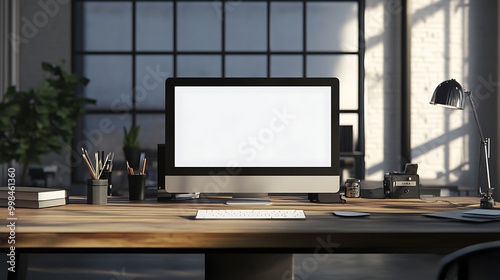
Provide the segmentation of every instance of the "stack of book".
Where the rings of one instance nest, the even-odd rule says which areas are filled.
[[[28,187],[16,186],[14,192],[9,190],[8,187],[0,187],[0,206],[8,206],[9,198],[10,196],[14,195],[15,201],[14,207],[25,208],[43,208],[50,207],[59,206],[67,204],[67,191],[63,189],[44,188],[36,187]]]

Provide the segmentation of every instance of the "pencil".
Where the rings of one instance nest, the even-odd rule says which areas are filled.
[[[133,169],[129,166],[129,162],[127,161],[126,160],[127,170],[130,175],[134,175]]]
[[[97,179],[92,167],[91,167],[90,163],[86,157],[85,154],[82,154],[83,157],[86,163],[88,168],[90,171],[91,175],[93,179]]]

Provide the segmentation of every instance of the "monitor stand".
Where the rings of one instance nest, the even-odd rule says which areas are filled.
[[[269,198],[267,193],[233,193],[233,198],[226,201],[227,206],[228,205],[270,205],[272,204]]]

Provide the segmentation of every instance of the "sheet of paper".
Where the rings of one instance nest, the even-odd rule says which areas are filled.
[[[499,218],[500,216],[500,210],[490,209],[475,209],[473,210],[465,211],[463,214],[463,216],[471,217],[475,217],[494,218]]]
[[[456,220],[472,222],[490,222],[495,220],[489,218],[485,218],[467,217],[462,216],[464,212],[469,210],[455,210],[453,211],[449,211],[434,213],[423,214],[424,216],[442,218],[454,219]]]
[[[340,211],[333,211],[333,214],[337,216],[348,217],[359,217],[368,216],[371,214],[369,213],[358,212]]]

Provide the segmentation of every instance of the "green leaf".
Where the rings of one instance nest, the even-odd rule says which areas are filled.
[[[36,125],[38,129],[42,129],[44,126],[42,122],[38,121],[37,120]]]
[[[19,113],[21,106],[18,104],[8,103],[6,104],[1,104],[0,111],[0,115],[3,116],[13,116]]]
[[[86,113],[84,104],[95,104],[95,100],[84,98],[81,94],[75,95],[77,84],[87,84],[89,80],[83,77],[64,71],[64,61],[56,66],[46,62],[41,63],[42,70],[50,75],[41,80],[39,87],[20,92],[14,87],[8,87],[0,106],[0,163],[8,161],[13,159],[20,163],[32,163],[40,160],[40,156],[52,152],[59,152],[65,144],[69,143],[73,135],[73,129],[79,117]]]
[[[42,105],[39,105],[35,106],[35,111],[39,114],[48,114],[50,112],[48,108]]]
[[[98,102],[94,99],[90,99],[86,98],[84,99],[85,103],[90,104],[95,104]]]
[[[128,132],[127,130],[124,126],[123,128],[124,132],[124,146],[125,148],[138,147],[139,145],[138,141],[138,137],[140,129],[140,126],[134,126],[136,127],[131,127],[131,128]]]
[[[60,144],[59,141],[53,141],[49,143],[48,142],[48,147],[53,151],[57,152],[61,150],[62,148],[61,142]]]
[[[87,85],[90,81],[90,80],[84,77],[83,77],[81,78],[80,79],[80,83],[84,84],[82,85]]]
[[[54,73],[54,68],[52,64],[46,62],[42,62],[41,64],[42,66],[42,70],[46,72],[53,73]]]
[[[56,111],[56,115],[62,117],[60,118],[65,118],[69,117],[71,113],[70,109],[66,108],[60,108]]]
[[[72,74],[67,76],[67,82],[69,83],[76,84],[80,82],[80,78],[79,76],[75,74]]]
[[[4,101],[7,100],[9,100],[16,96],[17,92],[16,88],[13,86],[9,86],[7,90],[4,97]]]
[[[0,126],[2,126],[2,129],[0,129],[1,130],[5,130],[6,129],[5,127],[9,125],[10,121],[10,118],[7,116],[0,116]]]

